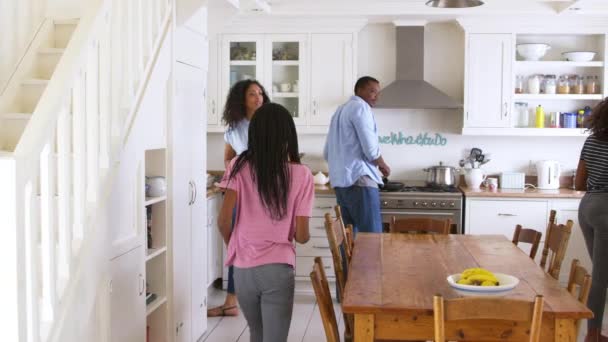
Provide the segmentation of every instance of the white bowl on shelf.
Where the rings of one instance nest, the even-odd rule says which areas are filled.
[[[585,62],[592,61],[594,58],[596,53],[595,52],[587,51],[573,51],[569,52],[565,52],[561,54],[566,60],[576,62]]]
[[[550,45],[542,43],[528,43],[526,44],[517,44],[516,48],[518,53],[524,60],[529,61],[537,61],[541,59],[551,47]]]

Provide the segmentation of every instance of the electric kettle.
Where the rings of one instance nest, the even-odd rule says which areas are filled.
[[[559,189],[560,185],[559,179],[561,172],[561,167],[558,161],[544,160],[546,161],[539,161],[536,163],[537,173],[538,189]]]

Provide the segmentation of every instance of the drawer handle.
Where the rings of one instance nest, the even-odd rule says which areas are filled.
[[[319,209],[332,209],[332,206],[326,206],[320,207],[318,206],[314,208]]]
[[[329,270],[330,269],[332,268],[329,266],[324,266],[324,268]]]
[[[514,217],[518,215],[512,214],[499,213],[498,216]]]
[[[316,228],[314,229],[325,230],[325,227],[321,227],[317,226],[318,227],[314,227]]]
[[[316,249],[330,249],[330,247],[328,246],[319,246],[313,245],[313,248]]]

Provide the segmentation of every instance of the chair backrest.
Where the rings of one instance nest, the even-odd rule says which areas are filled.
[[[351,224],[347,224],[349,225],[346,225],[346,243],[350,246],[351,254],[351,259],[352,257],[352,253],[354,250],[354,230],[352,225]],[[346,261],[348,261],[348,264],[350,264],[350,259]]]
[[[527,322],[530,327],[518,324],[512,326],[511,336],[498,336],[503,333],[502,329],[485,329],[474,332],[480,335],[484,333],[496,333],[497,336],[467,336],[467,340],[499,340],[504,341],[525,340],[536,342],[540,340],[540,335],[544,300],[542,296],[536,296],[533,302],[505,299],[497,297],[468,297],[445,300],[437,294],[434,298],[434,326],[435,342],[442,342],[446,340],[446,322],[470,320],[487,320],[521,322]],[[519,326],[519,330],[515,331]]]
[[[339,301],[343,302],[344,293],[348,271],[345,267],[348,267],[350,256],[347,251],[346,245],[348,244],[344,233],[345,231],[339,219],[333,220],[330,213],[325,213],[325,226],[333,262],[336,280],[338,287]],[[345,328],[345,335],[351,335],[354,320],[352,315],[344,314]],[[341,247],[345,252],[347,262],[344,262],[343,256],[341,252]]]
[[[591,276],[587,270],[581,265],[578,259],[573,259],[571,264],[571,268],[570,272],[567,286],[567,290],[584,305],[587,305],[587,302],[590,290],[591,284]],[[577,335],[580,328],[580,324],[581,320],[576,321],[576,327]],[[578,289],[578,295],[576,294]]]
[[[327,342],[340,342],[339,330],[327,279],[324,269],[322,261],[320,257],[315,257],[314,262],[313,269],[310,275],[311,280],[317,301],[322,320]]]
[[[548,227],[545,236],[545,240],[540,266],[544,269],[548,264],[547,272],[556,279],[559,279],[559,275],[561,270],[561,265],[566,252],[572,228],[574,224],[572,220],[567,221],[566,225],[560,224],[559,225],[555,223],[555,217],[556,213],[555,210],[551,210]],[[552,254],[549,256],[549,251]]]
[[[532,245],[531,250],[529,255],[531,259],[535,259],[542,235],[542,233],[532,229],[523,228],[521,225],[517,225],[514,233],[512,242],[516,245],[520,242],[529,243]]]
[[[346,226],[343,219],[341,208],[338,204],[334,208],[334,210],[336,215],[336,219],[339,223],[341,227],[337,227],[338,230],[342,232],[343,237],[348,241]],[[345,245],[344,243],[344,249],[347,259],[349,263],[352,256],[352,250],[351,245],[350,243],[346,243]],[[351,227],[352,229],[352,224]],[[337,234],[339,233],[338,231]]]
[[[449,234],[451,225],[452,225],[451,219],[439,220],[428,218],[417,218],[419,217],[397,219],[394,215],[391,220],[389,231],[392,233],[409,233],[413,232],[424,233]]]

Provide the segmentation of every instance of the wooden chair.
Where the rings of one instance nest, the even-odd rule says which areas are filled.
[[[352,257],[352,253],[354,249],[354,230],[352,225],[351,224],[347,224],[349,225],[346,225],[346,242],[349,244],[351,252],[351,259]],[[348,260],[349,265],[350,264],[350,260]]]
[[[347,260],[349,264],[352,256],[352,247],[351,243],[348,238],[346,225],[344,223],[340,206],[336,205],[334,209],[336,216],[336,220],[340,222],[342,234],[346,240],[348,242],[344,244],[344,250]],[[351,231],[352,229],[352,225],[350,225],[351,227]]]
[[[581,267],[578,259],[571,260],[572,261],[567,288],[568,291],[583,304],[587,306],[587,302],[590,290],[591,284],[591,276],[587,270],[582,266]],[[579,331],[581,319],[576,322],[577,337]],[[578,296],[577,293],[577,287],[578,289]]]
[[[311,280],[317,301],[322,320],[327,342],[340,342],[339,331],[335,313],[328,282],[324,269],[322,261],[320,257],[315,257],[314,261],[313,270],[310,274]]]
[[[473,320],[478,322],[471,322],[471,327],[479,325],[479,320],[484,320],[484,324],[489,324],[487,320],[498,321],[509,321],[513,322],[506,327],[508,334],[502,329],[493,329],[495,328],[471,330],[469,334],[463,337],[463,331],[459,328],[455,329],[448,335],[452,336],[459,333],[461,337],[459,341],[476,340],[525,341],[536,342],[540,340],[541,325],[544,300],[542,296],[536,296],[534,302],[530,302],[492,297],[468,297],[445,300],[440,295],[436,295],[433,302],[434,310],[434,328],[435,342],[444,342],[446,338],[446,322],[457,321],[458,326],[466,324],[466,320]],[[529,323],[529,330],[527,325],[513,324],[524,322]],[[483,333],[491,333],[495,336],[487,336]]]
[[[346,282],[346,278],[347,270],[343,269],[348,266],[348,262],[345,263],[341,252],[341,247],[346,253],[346,261],[350,260],[350,254],[346,251],[350,251],[346,246],[345,230],[339,218],[333,219],[332,218],[330,213],[325,213],[325,226],[333,261],[336,280],[338,286],[339,300],[342,304]],[[344,314],[345,328],[345,336],[350,336],[352,333],[354,319],[352,315],[348,315]]]
[[[574,224],[572,220],[567,221],[566,225],[560,224],[559,225],[555,223],[555,217],[556,213],[555,210],[551,210],[546,234],[545,235],[545,240],[540,266],[544,269],[548,264],[547,272],[556,279],[559,279],[561,267],[568,244],[572,228]],[[549,258],[549,253],[551,250],[551,255]]]
[[[516,245],[520,242],[528,243],[532,245],[531,250],[529,255],[531,259],[535,259],[542,235],[542,233],[537,231],[533,229],[528,229],[524,228],[520,225],[516,225],[516,228],[514,233],[512,242]]]
[[[392,233],[409,233],[413,232],[422,233],[449,234],[452,223],[451,219],[439,220],[428,218],[406,218],[397,220],[395,216],[393,216],[390,224],[389,231]]]

